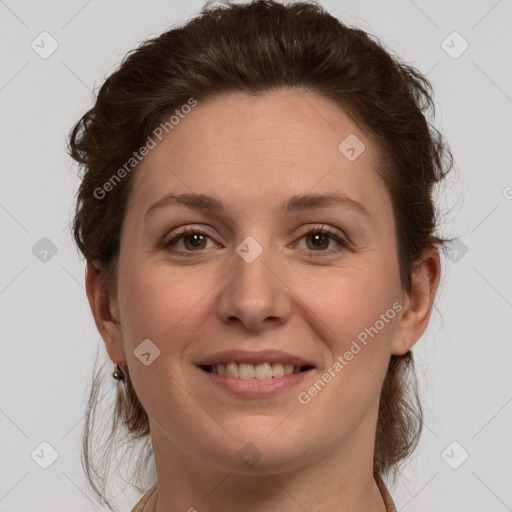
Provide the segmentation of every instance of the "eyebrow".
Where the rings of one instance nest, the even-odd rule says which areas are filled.
[[[369,219],[370,215],[363,205],[359,202],[342,193],[316,194],[294,195],[284,203],[281,209],[281,214],[304,210],[334,206],[341,206]],[[217,198],[204,194],[189,193],[179,194],[168,193],[156,202],[150,205],[144,214],[144,221],[157,210],[166,207],[176,205],[181,205],[193,210],[210,212],[216,214],[222,214],[227,210],[226,206]]]

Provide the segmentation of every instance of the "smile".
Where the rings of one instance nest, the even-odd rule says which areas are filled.
[[[239,363],[232,361],[227,363],[222,363],[211,365],[202,365],[201,368],[207,372],[224,376],[245,379],[267,379],[278,378],[306,371],[314,367],[309,365],[303,366],[295,366],[290,363],[273,363],[267,362],[255,365],[247,363]]]

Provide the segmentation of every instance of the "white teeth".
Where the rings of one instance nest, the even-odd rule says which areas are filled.
[[[254,365],[250,364],[242,363],[238,365],[238,377],[244,379],[250,379],[254,378],[255,370]]]
[[[226,369],[226,376],[231,377],[239,377],[239,368],[238,364],[234,362],[231,362],[227,364]]]
[[[291,364],[285,364],[283,365],[284,369],[284,374],[287,375],[292,374],[294,369],[294,366]]]
[[[260,379],[267,379],[272,378],[273,375],[272,370],[270,363],[262,363],[264,364],[259,364],[255,366],[254,375],[255,378]]]
[[[280,377],[284,376],[285,372],[284,373],[284,368],[282,363],[273,363],[272,366],[272,373],[273,377]]]
[[[226,364],[211,365],[211,371],[220,375],[245,379],[250,379],[254,378],[259,379],[266,379],[283,377],[285,375],[300,373],[300,367],[287,363],[263,363],[255,365],[243,363],[230,362]]]

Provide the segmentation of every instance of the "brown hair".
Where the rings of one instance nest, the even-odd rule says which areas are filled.
[[[282,87],[289,87],[312,92],[332,100],[343,108],[370,134],[381,151],[381,167],[378,171],[392,199],[397,237],[397,253],[403,289],[410,293],[414,266],[426,248],[441,248],[448,240],[435,235],[437,216],[433,199],[434,187],[453,166],[451,154],[442,136],[427,119],[427,114],[434,111],[431,85],[423,75],[394,56],[375,38],[359,29],[346,26],[316,3],[296,2],[286,5],[269,0],[259,0],[248,4],[205,5],[201,13],[186,24],[145,42],[127,55],[117,70],[109,76],[99,90],[95,104],[75,126],[70,135],[69,152],[83,170],[74,222],[74,238],[87,261],[99,267],[106,298],[117,289],[116,269],[124,211],[135,171],[128,174],[100,200],[95,193],[142,145],[161,122],[192,98],[199,101],[230,91],[239,91],[255,94]],[[423,424],[411,351],[403,356],[391,356],[387,376],[383,382],[375,443],[374,474],[396,476],[398,466],[416,447]],[[120,425],[126,432],[127,444],[137,439],[149,440],[148,418],[131,384],[129,373],[125,372],[125,381],[118,386],[112,427],[106,452],[102,452],[102,465],[108,464],[110,442]],[[94,374],[87,412],[83,441],[83,461],[90,484],[102,501],[108,504],[103,495],[108,471],[100,474],[93,460],[91,437],[100,379]]]

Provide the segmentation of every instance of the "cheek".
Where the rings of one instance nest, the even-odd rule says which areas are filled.
[[[368,271],[364,277],[341,280],[331,287],[325,295],[325,303],[319,307],[320,314],[324,314],[324,321],[329,325],[330,331],[330,355],[332,359],[330,374],[333,374],[330,399],[347,407],[360,407],[362,411],[379,396],[379,388],[386,374],[391,352],[391,343],[396,333],[397,322],[402,306],[400,302],[400,289],[395,278],[386,280],[381,274],[380,281]]]
[[[161,265],[144,265],[140,263],[120,268],[119,307],[123,322],[123,338],[133,384],[139,398],[146,409],[158,417],[165,418],[168,413],[165,408],[169,403],[176,407],[187,400],[187,395],[182,386],[176,383],[177,376],[181,375],[179,366],[184,352],[197,331],[199,325],[197,316],[201,306],[201,300],[212,286],[190,273],[185,277],[180,277],[176,271]],[[139,355],[148,352],[151,361],[147,366],[138,361]],[[154,389],[162,390],[161,395],[155,395]],[[148,344],[145,340],[150,340],[152,344]]]
[[[211,287],[205,279],[199,280],[191,272],[181,278],[178,272],[158,265],[152,266],[140,264],[126,270],[124,279],[120,278],[119,304],[124,317],[125,323],[134,343],[145,338],[154,339],[157,345],[170,345],[164,340],[173,339],[179,344],[180,336],[175,335],[179,333],[182,335],[193,327],[197,328],[197,322],[194,322],[194,308],[207,293]]]
[[[380,395],[380,388],[386,374],[391,354],[391,342],[395,334],[398,316],[401,309],[399,287],[395,278],[387,280],[381,275],[378,281],[375,275],[368,271],[360,273],[346,273],[338,279],[322,280],[323,284],[322,292],[303,296],[305,302],[311,306],[311,318],[317,318],[317,327],[323,338],[321,342],[327,350],[324,367],[311,387],[301,390],[301,395],[297,397],[300,404],[305,404],[317,414],[329,409],[333,427],[332,435],[338,435],[339,425],[344,425],[348,430],[355,427],[367,411],[375,411],[374,406]]]
[[[182,365],[190,360],[190,351],[196,346],[195,341],[205,335],[203,326],[214,314],[220,287],[225,286],[223,278],[224,272],[215,271],[213,267],[199,271],[191,267],[179,269],[166,263],[151,263],[140,261],[125,267],[123,277],[119,280],[119,306],[125,326],[123,335],[125,348],[133,353],[144,339],[150,339],[160,350],[159,364],[174,372],[183,370]]]
[[[326,334],[325,339],[331,341],[331,349],[339,353],[349,349],[351,341],[367,331],[377,324],[378,335],[381,339],[392,332],[396,312],[393,306],[400,297],[397,279],[389,274],[374,272],[370,268],[358,270],[341,270],[337,276],[331,275],[327,277],[315,280],[315,287],[304,288],[302,298],[305,304],[309,304],[314,311],[314,316],[318,318]],[[385,315],[383,321],[381,315]]]

